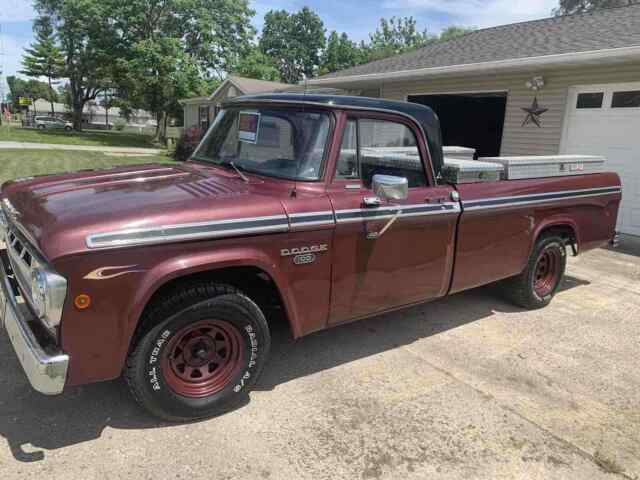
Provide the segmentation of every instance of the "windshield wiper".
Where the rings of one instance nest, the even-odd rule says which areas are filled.
[[[241,171],[241,167],[237,166],[233,161],[229,160],[221,159],[223,161],[216,161],[210,158],[195,155],[191,157],[194,160],[206,161],[205,162],[224,167],[228,166],[232,167],[241,179],[246,183],[250,183],[248,177]]]
[[[230,162],[224,162],[223,165],[230,165],[235,171],[242,179],[245,183],[249,183],[249,179],[248,178],[233,161],[228,161]]]

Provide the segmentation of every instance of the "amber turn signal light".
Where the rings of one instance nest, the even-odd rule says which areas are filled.
[[[89,307],[91,303],[91,298],[86,294],[81,294],[75,297],[74,304],[77,309],[81,310],[85,309]]]

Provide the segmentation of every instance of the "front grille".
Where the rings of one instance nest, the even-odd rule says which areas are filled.
[[[67,282],[65,278],[55,272],[51,266],[33,244],[28,241],[26,235],[21,232],[22,225],[16,222],[15,217],[20,215],[11,215],[7,210],[8,201],[3,198],[0,213],[0,240],[4,240],[7,256],[21,299],[34,313],[55,339],[58,333],[57,328],[61,321],[67,288]],[[40,280],[44,276],[45,294],[34,303],[34,292],[32,292],[32,272],[37,269]],[[12,221],[7,221],[10,216]]]
[[[31,272],[37,265],[32,247],[9,225],[7,232],[5,241],[8,255],[13,272],[20,287],[21,292],[26,301],[31,305]]]

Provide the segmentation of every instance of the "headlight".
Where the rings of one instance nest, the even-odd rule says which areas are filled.
[[[32,269],[31,278],[31,305],[37,317],[52,331],[59,325],[62,315],[62,310],[66,294],[66,280],[59,275],[39,265]]]
[[[31,283],[32,305],[38,318],[44,318],[47,312],[47,306],[49,302],[49,286],[47,280],[47,274],[42,270],[38,268],[32,269],[31,279]]]

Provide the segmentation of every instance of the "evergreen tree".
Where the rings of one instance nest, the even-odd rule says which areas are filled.
[[[48,82],[49,91],[46,98],[50,102],[52,115],[55,113],[54,108],[54,103],[56,96],[53,86],[54,80],[62,76],[64,68],[64,58],[60,49],[57,45],[51,23],[50,18],[46,16],[42,16],[37,19],[34,25],[34,29],[36,34],[36,42],[32,43],[30,48],[25,49],[25,54],[22,60],[23,68],[22,73],[31,77],[46,77]]]

